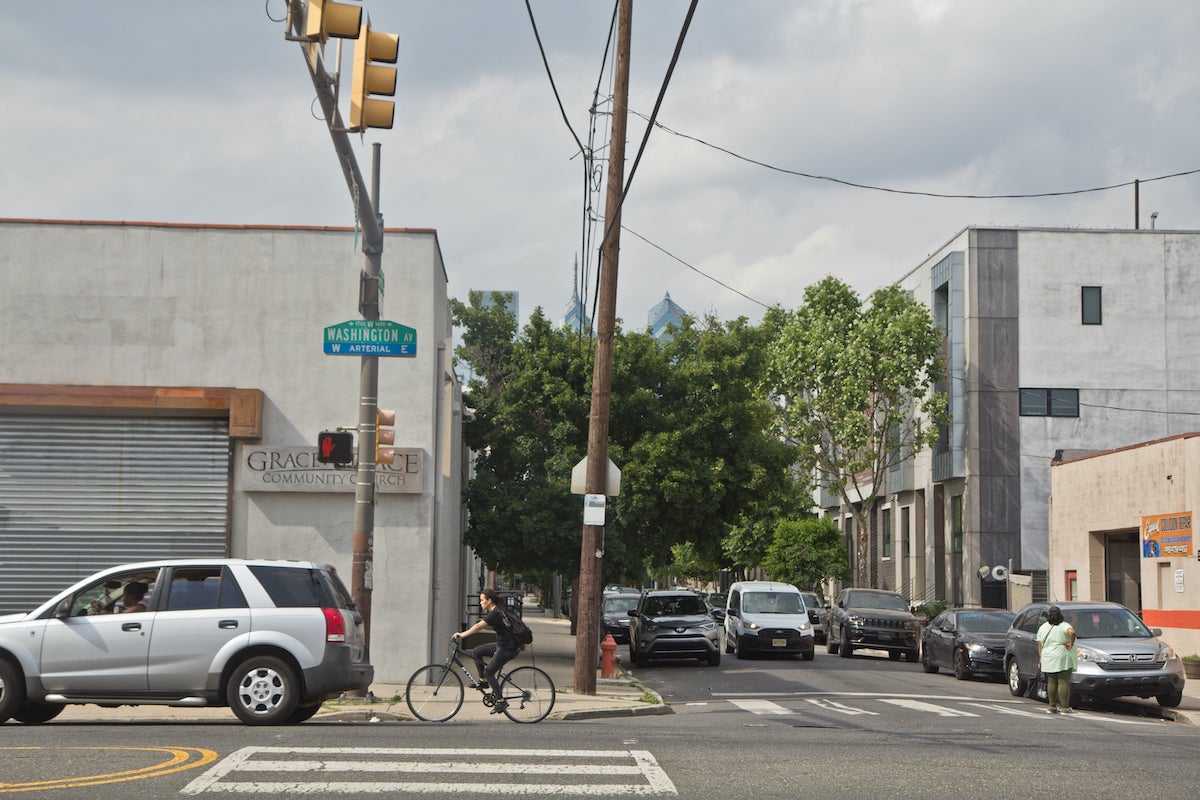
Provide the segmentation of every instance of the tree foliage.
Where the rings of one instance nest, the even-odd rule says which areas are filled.
[[[767,365],[765,332],[741,319],[725,324],[708,317],[700,325],[687,318],[670,341],[661,342],[644,333],[615,332],[608,457],[622,469],[621,493],[610,501],[604,541],[604,582],[641,582],[648,567],[667,567],[674,561],[673,546],[686,544],[692,565],[729,565],[723,539],[738,527],[773,528],[794,492],[790,448],[772,432],[773,412],[759,389]],[[465,329],[455,356],[474,371],[465,402],[475,408],[474,421],[464,422],[464,437],[476,455],[475,476],[466,493],[471,520],[465,538],[490,567],[517,574],[556,572],[577,575],[583,499],[569,492],[571,468],[585,456],[590,412],[593,342],[567,329],[553,327],[538,308],[522,331],[509,341],[493,341],[516,330],[506,325],[502,313],[472,292],[468,304],[454,303],[455,322]],[[764,541],[745,559],[758,563],[768,543]]]
[[[805,453],[812,451],[821,483],[839,498],[856,520],[854,571],[855,583],[868,583],[869,522],[888,469],[908,459],[937,440],[937,425],[945,416],[946,398],[934,390],[942,375],[942,337],[927,308],[894,284],[876,290],[865,305],[851,287],[831,276],[805,289],[804,304],[793,311],[774,310],[765,322],[778,333],[770,346],[770,363],[766,385],[774,400],[781,432]]]
[[[832,579],[842,580],[850,577],[848,557],[838,527],[828,518],[809,518],[800,520],[783,520],[775,529],[773,540],[763,560],[763,565],[770,579],[794,584],[801,589],[821,592],[823,582]]]

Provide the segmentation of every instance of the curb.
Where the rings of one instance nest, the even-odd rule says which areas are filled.
[[[652,716],[674,714],[674,710],[669,706],[664,704],[656,705],[647,704],[642,707],[584,710],[563,712],[562,716],[551,714],[551,718],[566,720],[575,720],[618,717],[629,717]]]

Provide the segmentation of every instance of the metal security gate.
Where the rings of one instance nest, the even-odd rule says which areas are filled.
[[[101,568],[127,562],[173,557],[218,557],[226,555],[228,522],[230,447],[226,418],[202,418],[42,416],[0,414],[0,614],[29,610],[63,588]]]

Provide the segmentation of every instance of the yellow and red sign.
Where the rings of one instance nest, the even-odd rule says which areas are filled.
[[[1177,557],[1190,557],[1194,554],[1192,531],[1192,513],[1190,511],[1142,517],[1141,534],[1143,557],[1150,558]]]

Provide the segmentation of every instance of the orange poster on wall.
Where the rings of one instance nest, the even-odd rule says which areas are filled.
[[[1175,513],[1142,517],[1142,537],[1143,556],[1147,558],[1178,557],[1191,557],[1193,553],[1192,528],[1192,512]]]

